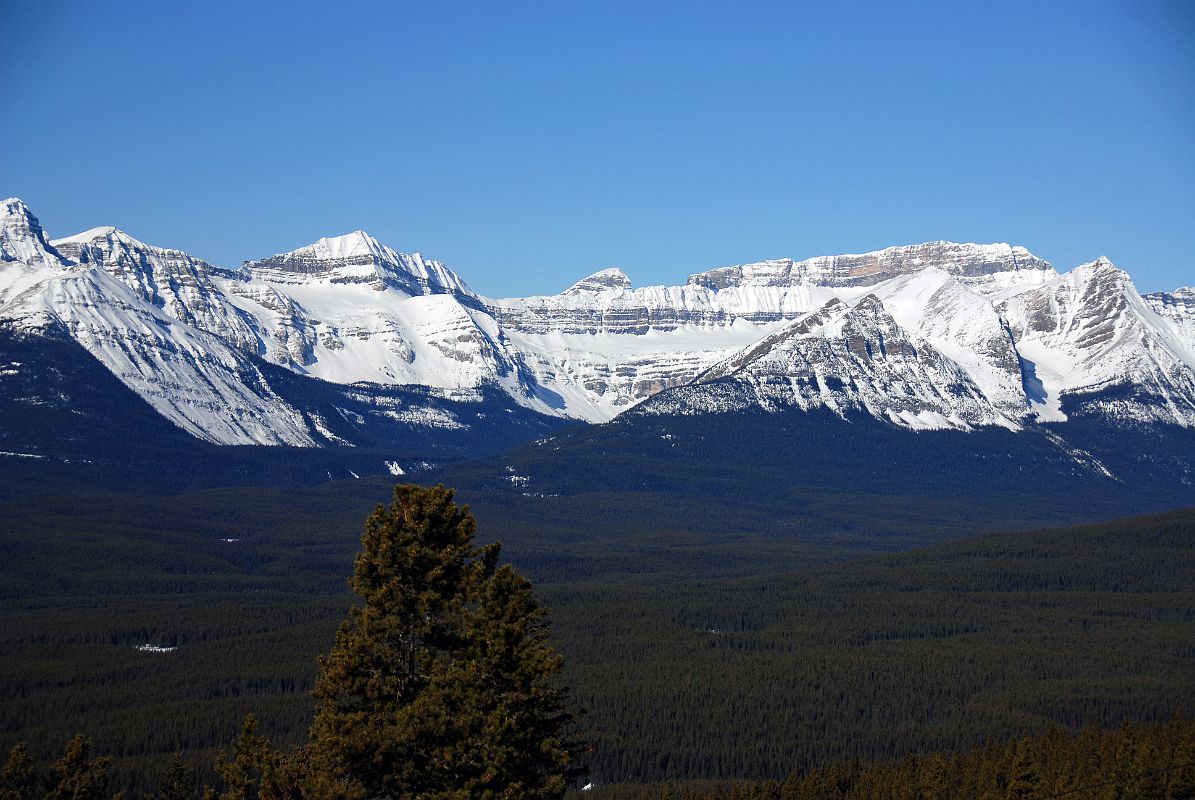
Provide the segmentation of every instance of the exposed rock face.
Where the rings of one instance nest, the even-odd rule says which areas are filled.
[[[109,227],[50,242],[27,207],[13,198],[0,207],[0,321],[30,329],[53,326],[66,331],[164,415],[195,435],[222,443],[318,444],[334,441],[327,420],[280,396],[259,367],[263,358],[300,376],[343,386],[426,389],[427,405],[378,411],[405,423],[440,427],[470,415],[432,402],[504,397],[514,411],[603,421],[641,403],[638,413],[692,413],[736,407],[828,409],[844,416],[863,413],[910,428],[1021,427],[1078,413],[1121,421],[1195,424],[1195,292],[1189,289],[1141,298],[1125,274],[1104,258],[1063,275],[1021,247],[936,242],[853,255],[762,262],[697,273],[684,285],[635,288],[621,269],[603,269],[554,296],[487,300],[441,263],[396,252],[360,230],[226,271],[177,250],[151,246]]]
[[[361,230],[344,236],[323,238],[313,244],[294,251],[244,263],[242,269],[254,278],[271,283],[303,283],[315,280],[335,284],[362,283],[378,290],[390,288],[412,295],[448,293],[456,295],[475,304],[476,296],[456,274],[439,262],[425,260],[418,254],[400,254]]]
[[[809,282],[830,286],[872,286],[895,277],[934,267],[962,279],[981,279],[994,275],[1025,272],[1051,276],[1054,272],[1051,265],[1022,248],[1003,244],[981,245],[946,242],[932,242],[918,245],[893,247],[870,253],[819,257],[797,262],[790,259],[774,260],[740,266],[726,267],[691,275],[688,283],[716,290],[742,286],[777,287]]]
[[[97,267],[123,282],[136,294],[177,321],[219,337],[240,350],[257,353],[260,344],[259,332],[252,320],[239,313],[213,281],[215,270],[212,266],[181,251],[148,246],[114,227],[93,229],[78,235],[53,241],[54,247],[63,257],[72,261],[80,268]]]
[[[795,408],[802,410],[824,408],[841,415],[864,414],[914,428],[967,428],[974,425],[1015,424],[998,413],[966,372],[924,340],[915,339],[897,323],[876,295],[868,294],[852,308],[834,299],[822,308],[788,324],[751,347],[710,368],[683,389],[662,394],[636,408],[636,414],[695,414],[719,412],[750,406],[766,409]]]
[[[619,268],[610,268],[598,272],[578,282],[562,293],[568,295],[582,293],[595,293],[610,289],[630,290],[632,285],[629,277]]]
[[[998,305],[1023,357],[1040,383],[1041,396],[1035,400],[1057,419],[1068,413],[1102,413],[1121,420],[1170,422],[1185,425],[1195,425],[1195,374],[1189,350],[1166,319],[1159,316],[1134,289],[1131,279],[1104,257],[1078,268],[1050,283],[1015,295]]]
[[[60,258],[47,239],[39,221],[21,200],[14,198],[9,198],[0,205],[0,268],[15,264],[31,267],[54,267],[60,263]]]
[[[845,296],[858,297],[868,288],[900,276],[936,268],[978,292],[996,291],[1007,286],[1039,284],[1058,275],[1051,265],[1018,246],[936,243],[892,248],[868,254],[816,258],[798,262],[786,259],[721,268],[691,275],[685,286],[633,288],[620,270],[601,271],[556,296],[486,301],[499,323],[518,332],[538,334],[554,331],[569,333],[645,333],[649,331],[668,331],[688,325],[721,326],[740,320],[760,325],[795,318],[845,290]]]
[[[1153,311],[1171,323],[1179,335],[1190,348],[1195,352],[1195,288],[1180,288],[1171,293],[1160,292],[1142,296]]]

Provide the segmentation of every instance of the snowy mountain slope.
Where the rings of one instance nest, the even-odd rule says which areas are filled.
[[[733,323],[717,326],[684,325],[667,330],[651,330],[637,334],[604,332],[595,334],[550,332],[536,334],[510,330],[506,331],[510,344],[521,353],[523,362],[538,384],[559,397],[570,414],[592,421],[604,421],[661,390],[686,383],[703,370],[737,350],[752,343],[781,322],[758,325],[736,319]]]
[[[19,199],[11,198],[0,204],[0,319],[31,327],[48,324],[50,320],[45,310],[37,300],[49,278],[66,274],[72,268],[50,244],[37,219]]]
[[[510,347],[501,328],[461,277],[438,262],[399,253],[360,231],[345,236],[326,238],[299,250],[244,264],[237,273],[218,280],[233,304],[260,323],[267,344],[265,358],[305,374],[340,384],[367,382],[392,385],[416,385],[456,391],[498,387],[523,407],[555,416],[563,412],[559,399],[537,393],[539,387],[525,369],[520,354]]]
[[[819,310],[792,321],[754,345],[709,368],[683,389],[662,393],[636,408],[638,414],[679,414],[722,413],[748,406],[771,410],[796,408],[805,411],[825,408],[843,417],[861,413],[913,429],[966,428],[984,425],[1015,427],[1014,421],[1000,414],[966,372],[925,340],[911,336],[893,317],[876,294],[868,294],[852,308],[837,299],[831,300]]]
[[[1068,407],[1106,414],[1116,420],[1195,425],[1195,352],[1178,334],[1177,326],[1157,313],[1136,291],[1129,276],[1103,257],[1041,286],[1020,293],[1002,302],[999,308],[1026,363],[1026,370],[1039,381],[1040,391],[1031,398],[1043,419],[1064,420]]]
[[[278,317],[286,314],[295,331],[318,333],[294,301],[270,289],[269,284],[249,284],[181,252],[148,246],[113,228],[100,228],[49,244],[36,218],[18,201],[8,203],[3,228],[7,250],[28,260],[7,262],[0,269],[0,318],[25,330],[63,330],[163,416],[195,437],[213,443],[306,446],[359,442],[362,431],[344,431],[337,406],[311,408],[303,398],[328,395],[314,387],[290,392],[299,402],[280,396],[256,356],[273,357],[290,367],[290,352],[276,334],[287,329]],[[418,348],[427,348],[425,363],[460,363],[456,376],[440,381],[408,381],[420,386],[478,389],[488,365],[498,382],[515,372],[476,356],[489,343],[467,312],[449,295],[410,297],[402,295],[403,302],[432,304],[432,309],[404,316]],[[489,393],[434,392],[422,395],[395,395],[389,406],[384,394],[357,392],[356,404],[377,409],[369,418],[356,411],[350,413],[377,438],[390,436],[377,425],[395,429],[457,429],[457,413],[468,420],[476,410],[501,411]],[[272,316],[246,312],[247,296],[273,303],[283,313]],[[344,288],[377,293],[352,282]],[[450,305],[450,314],[433,307],[443,301]],[[354,405],[353,397],[344,395],[343,405]]]
[[[314,279],[334,284],[364,284],[377,289],[390,288],[398,290],[409,296],[444,293],[475,300],[476,296],[459,276],[439,262],[425,260],[417,253],[412,255],[400,254],[363,231],[359,230],[343,236],[321,238],[314,243],[291,252],[245,263],[241,270],[266,283],[305,283]]]
[[[568,399],[568,410],[590,419],[606,419],[660,390],[684,384],[706,368],[778,327],[837,298],[851,304],[873,290],[900,315],[901,323],[952,356],[989,395],[1000,416],[1015,419],[1023,415],[1026,404],[1016,351],[987,295],[1033,287],[1058,276],[1052,266],[1022,249],[1005,245],[966,245],[938,242],[857,255],[816,258],[798,262],[788,259],[722,268],[692,275],[685,285],[633,288],[627,275],[614,267],[594,274],[557,295],[485,301],[527,360],[537,379]],[[939,295],[924,295],[926,283],[910,280],[931,274]],[[586,411],[584,398],[599,395],[593,411]],[[907,301],[896,298],[902,292],[911,294]]]
[[[1179,336],[1191,350],[1195,351],[1195,288],[1185,287],[1170,293],[1161,292],[1144,295],[1143,298],[1153,311],[1170,322]]]
[[[939,352],[959,366],[977,386],[998,414],[1008,420],[1019,421],[1025,418],[1029,410],[1024,388],[1024,379],[1019,353],[1003,319],[990,302],[976,291],[976,284],[963,284],[938,267],[931,267],[919,272],[905,275],[876,286],[876,295],[902,327],[933,345]]]
[[[45,293],[49,312],[65,327],[68,333],[162,415],[199,439],[224,444],[257,444],[309,446],[317,443],[304,416],[274,393],[255,364],[245,354],[218,337],[178,322],[151,304],[137,302],[139,298],[129,286],[101,269],[87,269],[75,275],[50,280]]]
[[[211,303],[195,285],[175,284],[169,298],[163,296],[146,258],[128,256],[133,241],[108,230],[76,240],[63,241],[67,250],[87,254],[80,262],[72,261],[48,243],[37,219],[20,203],[5,203],[5,237],[28,261],[0,270],[0,295],[5,298],[0,315],[29,327],[60,327],[161,414],[199,439],[226,444],[315,445],[303,417],[272,393],[246,355],[218,336],[193,327],[167,312],[191,314],[179,293],[203,308],[226,310],[220,303]],[[198,267],[178,253],[156,266],[177,276],[195,276]],[[214,311],[212,319],[228,319]],[[101,239],[106,245],[86,245]]]
[[[504,299],[480,298],[451,268],[421,256],[401,254],[360,230],[226,270],[176,250],[151,246],[111,227],[51,241],[19,200],[5,201],[0,227],[0,320],[27,330],[58,325],[165,416],[197,436],[221,443],[318,444],[366,441],[388,424],[463,431],[497,407],[534,428],[541,416],[602,422],[657,395],[698,410],[700,394],[720,394],[713,406],[828,409],[842,415],[865,414],[909,428],[1000,426],[1016,429],[1042,421],[1062,421],[1076,409],[1124,420],[1195,425],[1195,347],[1191,289],[1141,298],[1123,273],[1102,260],[1062,275],[1021,247],[931,242],[863,254],[761,262],[695,273],[685,285],[637,287],[616,267],[599,271],[553,296]]]
[[[71,237],[53,240],[51,244],[62,257],[82,267],[94,266],[124,282],[136,294],[178,322],[216,336],[240,350],[256,352],[259,347],[259,336],[252,319],[238,313],[213,280],[216,268],[181,251],[159,248],[143,243],[114,227],[94,229]]]

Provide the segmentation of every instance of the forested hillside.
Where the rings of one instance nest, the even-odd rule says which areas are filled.
[[[806,536],[768,534],[764,514],[743,534],[698,534],[665,524],[671,510],[666,504],[601,513],[585,496],[553,499],[552,508],[574,508],[559,518],[479,505],[479,543],[501,537],[512,560],[535,579],[537,592],[553,613],[553,644],[566,656],[566,676],[594,747],[589,767],[597,785],[682,778],[782,780],[793,771],[853,760],[872,765],[913,752],[952,751],[1033,731],[1195,712],[1195,512],[955,542],[903,554],[849,558],[898,546],[890,537],[842,541],[830,529]],[[0,601],[6,622],[0,642],[0,747],[25,738],[38,753],[56,753],[76,730],[94,736],[97,752],[114,754],[116,783],[139,795],[151,789],[177,749],[202,773],[251,711],[277,743],[299,741],[310,723],[316,654],[326,651],[350,601],[345,587],[363,518],[388,489],[362,480],[316,492],[232,490],[168,498],[96,497],[0,507],[3,567]]]
[[[745,781],[719,785],[698,782],[664,783],[659,785],[594,787],[589,800],[833,800],[891,800],[895,798],[932,798],[936,800],[963,800],[1009,798],[1033,798],[1040,800],[1112,798],[1158,798],[1184,800],[1195,796],[1195,723],[1176,718],[1154,724],[1123,723],[1119,728],[1105,729],[1093,725],[1076,734],[1059,728],[1005,742],[991,742],[961,753],[936,752],[913,756],[871,767],[861,767],[858,762],[821,767],[791,775],[782,781]]]

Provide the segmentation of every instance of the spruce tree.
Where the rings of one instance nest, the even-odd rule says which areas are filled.
[[[1040,777],[1032,748],[1032,744],[1029,740],[1025,739],[1016,742],[1006,795],[1009,800],[1021,800],[1027,798],[1031,798],[1038,793],[1040,785]]]
[[[183,760],[181,752],[176,752],[172,759],[168,768],[159,785],[157,792],[153,795],[152,800],[194,800],[197,794],[197,785],[194,772]]]
[[[52,767],[52,786],[46,796],[46,800],[106,800],[109,781],[108,771],[112,759],[107,756],[93,758],[89,757],[91,741],[80,734],[75,736],[69,743],[66,754]]]
[[[20,742],[10,750],[9,756],[0,772],[0,800],[32,800],[38,782],[35,763],[24,742]]]
[[[562,658],[549,647],[545,611],[538,603],[527,580],[509,566],[503,566],[480,582],[466,618],[467,650],[439,677],[436,695],[457,713],[457,730],[465,747],[451,749],[463,757],[443,759],[447,779],[468,798],[556,798],[564,792],[573,750],[565,692],[552,684],[562,665]]]
[[[368,520],[350,584],[361,600],[341,627],[331,653],[322,659],[314,692],[318,705],[307,750],[308,796],[331,800],[559,797],[563,792],[571,750],[563,735],[569,719],[563,708],[563,694],[549,685],[561,662],[547,645],[543,617],[527,583],[510,569],[496,570],[499,545],[477,548],[473,542],[477,524],[467,508],[456,507],[451,489],[399,485],[389,506],[378,506]]]
[[[282,754],[275,750],[266,738],[257,733],[257,720],[252,714],[245,718],[241,731],[229,752],[222,750],[217,755],[215,770],[224,782],[224,791],[220,793],[209,787],[204,790],[204,800],[287,800],[300,797],[297,787],[292,787],[289,772],[290,762]]]

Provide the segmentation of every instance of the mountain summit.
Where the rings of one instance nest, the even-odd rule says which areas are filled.
[[[861,414],[901,428],[1022,428],[1083,417],[1124,424],[1195,425],[1195,301],[1190,289],[1141,297],[1128,275],[1103,257],[1064,274],[1020,246],[934,242],[861,254],[767,261],[697,272],[684,285],[636,287],[618,268],[600,270],[557,295],[501,299],[481,297],[443,263],[395,250],[362,231],[318,240],[306,247],[222,269],[181,251],[149,245],[110,226],[50,241],[31,212],[16,198],[5,201],[0,219],[0,319],[9,328],[72,339],[168,420],[211,442],[312,445],[368,441],[388,424],[431,430],[466,430],[477,415],[488,420],[495,401],[514,419],[605,421],[638,404],[642,413],[719,413],[737,408],[824,410],[848,419]],[[422,392],[414,406],[370,400],[369,413],[348,410],[366,395]]]

